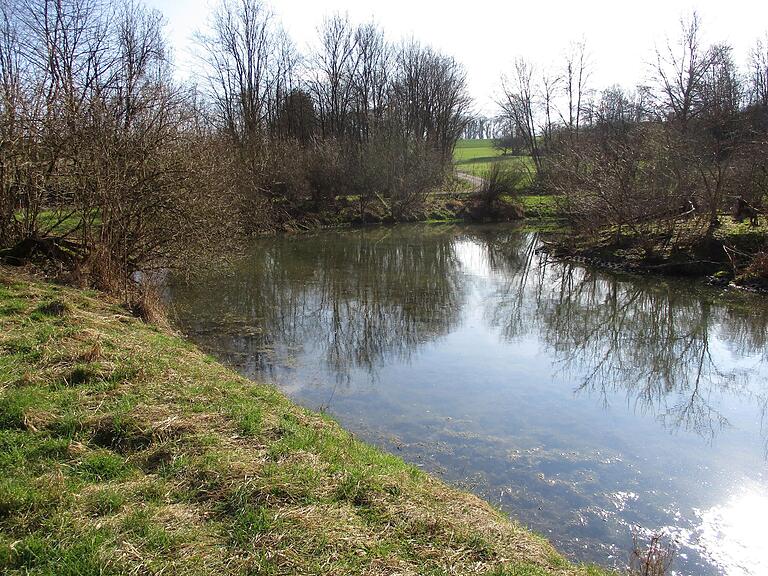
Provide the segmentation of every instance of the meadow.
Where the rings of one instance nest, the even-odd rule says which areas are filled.
[[[527,177],[522,179],[518,188],[519,199],[522,204],[525,215],[530,218],[555,218],[559,216],[555,197],[550,195],[531,195],[529,187],[533,181],[535,168],[532,159],[528,156],[516,156],[509,154],[505,155],[499,150],[495,148],[493,140],[463,139],[458,141],[453,154],[454,164],[457,171],[482,177],[488,173],[493,165],[498,164],[512,168],[520,165],[527,173]],[[512,197],[505,197],[505,201],[513,201]]]
[[[500,163],[511,166],[521,165],[533,175],[534,166],[530,156],[516,156],[509,154],[503,155],[501,151],[494,148],[494,140],[463,139],[458,141],[454,150],[454,163],[458,171],[480,176],[487,172],[493,164]]]

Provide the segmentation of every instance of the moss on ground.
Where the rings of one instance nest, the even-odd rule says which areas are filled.
[[[61,575],[120,574],[476,574],[529,576],[603,573],[596,568],[571,566],[544,540],[511,521],[478,498],[450,488],[399,459],[355,440],[332,420],[297,407],[275,389],[242,378],[179,337],[130,317],[123,309],[99,295],[43,283],[0,269],[0,516],[0,572],[7,574]]]
[[[748,219],[741,222],[736,222],[732,216],[722,216],[719,218],[720,224],[714,235],[716,239],[739,250],[751,253],[768,249],[768,221],[764,218],[760,218],[759,224],[755,226],[750,225]]]

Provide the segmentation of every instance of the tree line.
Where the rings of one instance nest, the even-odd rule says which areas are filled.
[[[191,249],[224,242],[236,236],[269,230],[309,213],[332,209],[339,198],[353,197],[363,215],[368,202],[379,201],[397,219],[423,201],[427,191],[441,181],[450,168],[452,149],[468,121],[470,106],[465,71],[455,60],[413,39],[393,43],[374,22],[355,24],[343,15],[331,15],[320,24],[315,47],[301,54],[267,4],[257,0],[223,0],[211,10],[208,29],[198,33],[199,66],[190,82],[177,81],[165,36],[163,15],[134,0],[103,2],[99,0],[1,0],[0,13],[0,246],[7,261],[43,252],[65,266],[80,282],[112,290],[124,288],[135,273],[177,264]]]
[[[725,213],[732,211],[739,220],[748,216],[754,225],[768,192],[768,42],[756,41],[746,68],[738,66],[728,43],[703,44],[699,15],[695,14],[682,22],[678,38],[657,49],[647,78],[632,91],[616,86],[594,91],[590,81],[591,63],[585,43],[574,44],[558,71],[541,73],[530,61],[518,58],[511,75],[504,79],[500,108],[510,127],[505,138],[518,144],[532,157],[541,190],[558,194],[562,211],[578,231],[590,236],[610,229],[614,246],[630,239],[650,259],[695,247],[701,248],[711,241]]]

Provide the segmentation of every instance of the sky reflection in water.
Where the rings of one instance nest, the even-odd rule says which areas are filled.
[[[765,414],[768,392],[768,304],[765,298],[717,292],[688,282],[617,276],[550,262],[536,253],[537,236],[509,226],[401,226],[259,240],[243,259],[230,268],[171,283],[168,291],[181,325],[202,346],[249,376],[273,381],[297,401],[313,409],[327,409],[354,433],[502,506],[523,523],[543,533],[572,558],[620,566],[627,560],[633,527],[666,531],[679,540],[681,549],[675,566],[678,574],[765,574],[763,519],[768,515]]]

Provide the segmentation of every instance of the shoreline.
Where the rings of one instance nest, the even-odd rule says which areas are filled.
[[[612,573],[593,566],[575,566],[563,559],[545,539],[530,532],[477,497],[450,487],[398,458],[360,442],[326,416],[300,408],[275,388],[243,378],[167,328],[143,323],[101,293],[55,285],[0,267],[0,346],[4,351],[0,369],[0,452],[7,473],[0,483],[0,566],[8,573],[126,573],[138,570],[184,574],[222,573],[373,574],[483,574],[499,576],[600,575]]]
[[[660,279],[667,278],[693,280],[705,286],[761,295],[768,295],[768,283],[764,280],[746,280],[742,283],[738,283],[731,274],[723,274],[718,272],[692,273],[680,272],[681,267],[698,264],[694,262],[682,262],[664,261],[653,264],[647,264],[627,259],[607,260],[597,255],[592,255],[587,251],[583,253],[568,253],[555,244],[551,244],[539,247],[538,251],[543,252],[559,262],[577,264],[590,267],[596,270],[616,272],[641,276],[648,276]],[[709,263],[718,264],[726,265],[724,263]]]
[[[668,259],[652,263],[647,263],[634,259],[617,257],[610,253],[611,260],[601,255],[602,247],[594,246],[573,250],[556,242],[547,242],[538,249],[560,262],[581,264],[595,269],[663,278],[683,278],[694,279],[707,286],[763,295],[768,295],[768,281],[748,280],[744,283],[737,283],[732,274],[723,276],[717,272],[728,266],[728,262],[705,262],[711,269],[705,272],[691,271],[702,263],[694,260],[683,260],[675,261]],[[538,229],[549,235],[557,236],[567,224],[563,219],[548,215],[542,216],[537,210],[525,208],[523,216],[515,218],[488,218],[484,220],[477,220],[465,217],[458,213],[442,218],[407,219],[394,221],[385,220],[362,222],[348,220],[340,223],[320,223],[315,227],[275,231],[267,234],[294,233],[300,234],[317,230],[350,229],[362,228],[370,226],[393,226],[403,224],[500,224],[508,223]]]

